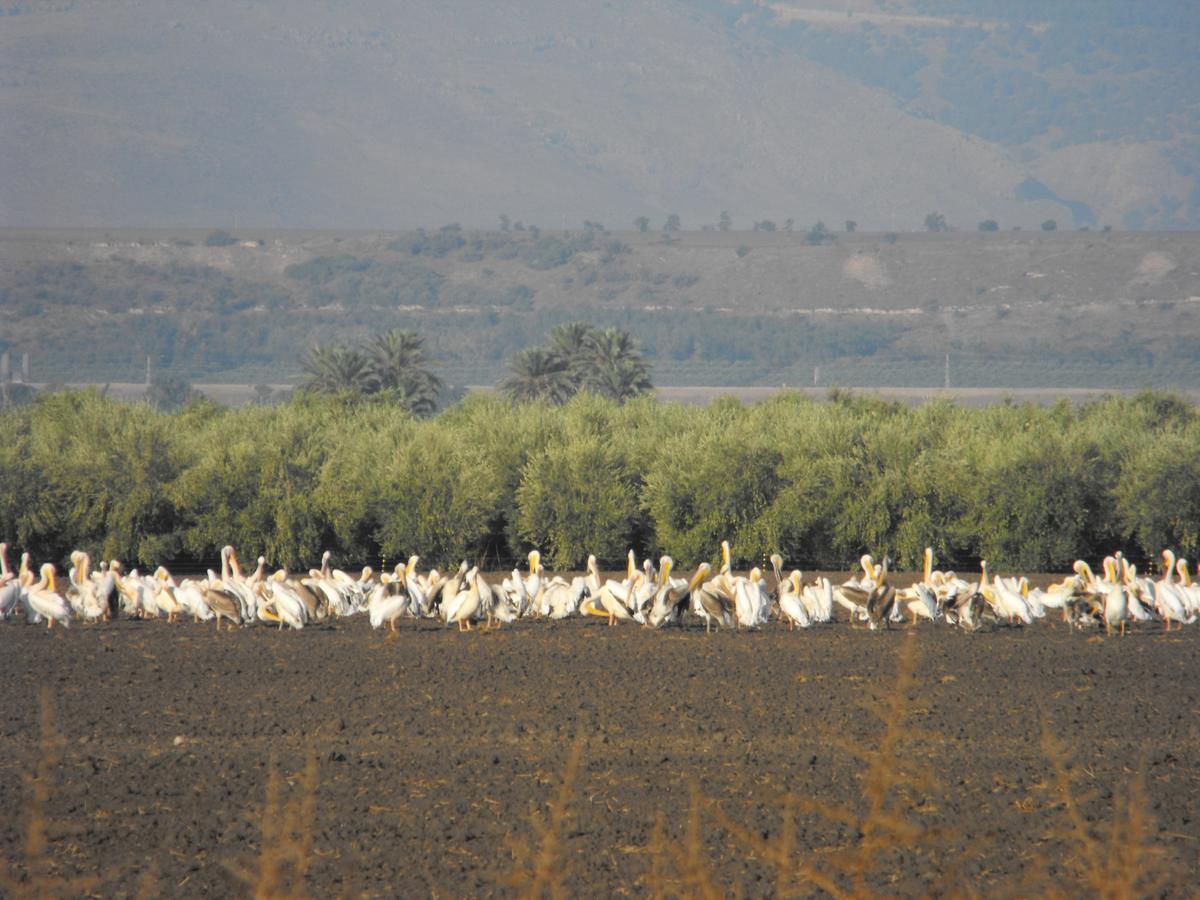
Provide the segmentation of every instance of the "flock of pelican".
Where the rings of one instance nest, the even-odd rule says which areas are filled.
[[[1100,627],[1123,634],[1129,622],[1161,620],[1166,631],[1194,622],[1200,612],[1200,585],[1192,581],[1187,562],[1164,550],[1162,578],[1143,577],[1119,552],[1103,560],[1100,577],[1082,560],[1075,562],[1072,575],[1044,589],[1032,588],[1027,577],[995,578],[982,560],[978,579],[969,582],[952,571],[934,571],[932,549],[926,549],[922,577],[906,588],[889,585],[888,560],[862,556],[861,574],[838,585],[823,577],[806,584],[797,569],[784,576],[782,557],[771,555],[772,588],[758,566],[741,576],[732,571],[729,543],[722,541],[719,570],[702,561],[689,577],[675,577],[673,559],[663,555],[657,568],[647,559],[639,569],[631,549],[624,579],[602,578],[595,556],[589,557],[586,574],[569,579],[545,573],[538,550],[529,553],[527,574],[516,569],[498,585],[488,583],[478,568],[462,562],[455,572],[417,572],[418,555],[378,575],[368,566],[355,575],[330,567],[330,552],[324,554],[319,568],[300,575],[281,569],[267,575],[265,558],[259,556],[255,570],[244,574],[233,547],[221,549],[221,572],[209,570],[206,578],[175,578],[162,566],[147,576],[111,560],[94,569],[89,553],[76,551],[65,583],[52,563],[42,564],[37,581],[27,552],[15,573],[9,569],[6,544],[0,544],[0,620],[24,616],[27,622],[68,625],[73,619],[91,623],[119,616],[214,621],[217,629],[261,623],[299,629],[312,622],[366,613],[372,627],[396,630],[399,620],[438,619],[463,631],[482,621],[490,628],[525,618],[562,619],[578,615],[604,617],[610,626],[627,621],[653,628],[682,624],[690,617],[703,622],[707,633],[714,628],[757,629],[776,618],[792,629],[833,622],[838,615],[873,629],[925,619],[973,631],[991,622],[1032,623],[1054,609],[1073,627]]]

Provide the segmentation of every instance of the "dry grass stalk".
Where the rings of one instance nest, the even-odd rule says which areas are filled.
[[[266,795],[261,821],[261,843],[258,856],[252,865],[226,864],[228,870],[250,889],[251,895],[258,900],[269,898],[300,897],[305,895],[305,881],[311,864],[318,772],[315,750],[310,745],[306,755],[305,767],[299,780],[300,796],[293,801],[283,801],[283,779],[274,752],[270,756]]]
[[[915,641],[905,641],[897,657],[897,675],[894,685],[882,700],[862,704],[882,721],[884,731],[875,747],[842,741],[844,749],[866,762],[862,792],[867,807],[863,811],[788,794],[783,795],[781,827],[769,839],[737,822],[713,805],[713,820],[747,850],[774,868],[776,897],[806,895],[817,889],[839,899],[874,896],[867,883],[887,851],[924,852],[936,835],[917,822],[907,819],[903,794],[908,787],[931,788],[933,780],[905,759],[903,752],[919,734],[910,722],[917,657]],[[667,845],[666,852],[655,843],[663,839],[661,828],[656,826],[651,848],[651,886],[660,897],[664,878],[661,865],[663,857],[673,858],[682,886],[696,896],[713,897],[726,894],[714,885],[705,865],[701,845],[698,795],[696,791],[689,819],[688,833],[684,849]],[[855,837],[850,845],[817,858],[801,856],[796,837],[796,812],[813,812],[828,820],[845,826]]]
[[[1090,827],[1082,808],[1095,799],[1095,791],[1081,791],[1077,785],[1080,778],[1079,769],[1073,766],[1068,746],[1055,735],[1047,723],[1043,720],[1041,748],[1053,766],[1053,784],[1067,826],[1066,834],[1071,850],[1064,861],[1080,884],[1102,900],[1126,900],[1153,895],[1171,882],[1170,872],[1163,865],[1163,850],[1153,844],[1153,818],[1149,810],[1142,767],[1138,768],[1123,796],[1114,794],[1112,817],[1106,830]]]
[[[567,896],[565,882],[570,866],[564,855],[565,827],[571,813],[571,799],[584,754],[584,741],[581,737],[576,739],[566,761],[562,781],[544,817],[531,805],[529,820],[536,842],[536,849],[532,849],[526,841],[515,841],[512,845],[513,867],[504,880],[522,898],[562,898]]]
[[[17,898],[73,897],[94,890],[101,880],[98,876],[68,878],[55,875],[50,854],[51,844],[47,834],[49,822],[47,811],[50,798],[54,771],[61,761],[65,740],[56,729],[51,695],[48,688],[43,687],[39,700],[39,752],[34,773],[22,773],[29,790],[28,814],[22,860],[18,863],[0,857],[0,887],[5,895]]]

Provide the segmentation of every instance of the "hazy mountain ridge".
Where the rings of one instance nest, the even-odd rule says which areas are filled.
[[[744,4],[697,2],[532,3],[516,8],[474,3],[337,3],[297,0],[283,17],[275,7],[256,3],[19,3],[29,14],[0,18],[0,116],[17,127],[0,130],[0,223],[395,227],[439,220],[492,225],[498,213],[556,228],[590,217],[620,227],[641,213],[658,220],[675,211],[692,227],[729,208],[737,219],[857,220],[865,227],[911,229],[933,208],[967,228],[983,217],[1029,226],[1051,217],[1068,226],[1082,203],[1102,221],[1140,225],[1195,224],[1196,174],[1186,166],[1195,154],[1174,137],[1154,143],[1141,136],[1020,152],[907,110],[900,94],[809,58],[772,38],[772,26],[745,19]],[[1031,178],[1048,186],[1043,199],[1019,200],[1016,189]]]
[[[6,323],[0,350],[33,352],[36,381],[135,381],[148,354],[157,366],[203,381],[275,382],[298,374],[298,358],[312,342],[355,341],[391,327],[413,328],[426,335],[447,379],[455,383],[494,384],[513,352],[541,341],[549,326],[574,319],[631,329],[651,359],[661,384],[811,384],[818,366],[822,384],[940,385],[945,353],[953,355],[956,386],[1144,387],[1200,384],[1200,236],[1188,233],[843,234],[814,247],[803,233],[724,232],[644,233],[481,232],[448,228],[423,232],[379,234],[241,231],[227,246],[207,246],[202,232],[56,232],[0,234],[0,304]]]

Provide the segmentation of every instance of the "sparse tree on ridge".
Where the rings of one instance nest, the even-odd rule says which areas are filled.
[[[718,229],[724,233],[732,229],[732,219],[729,212],[726,210],[722,210],[719,217],[718,225]]]
[[[644,233],[648,231],[650,222],[649,218],[645,216],[639,216],[632,222],[638,231]]]
[[[925,218],[924,222],[926,230],[930,232],[948,232],[950,228],[943,213],[938,212],[930,212]]]
[[[664,225],[663,230],[666,232],[677,232],[681,230],[681,221],[680,216],[676,213],[671,213],[668,217]]]

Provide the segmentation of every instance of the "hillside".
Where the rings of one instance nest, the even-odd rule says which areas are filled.
[[[694,229],[729,209],[740,228],[760,219],[859,223],[864,229],[909,230],[935,209],[964,229],[985,218],[1029,228],[1051,217],[1064,226],[1200,227],[1200,143],[1195,139],[1200,92],[1197,14],[1177,3],[1115,4],[1046,4],[912,0],[775,3],[715,0],[539,0],[514,6],[476,3],[297,0],[279,8],[230,0],[6,0],[0,35],[0,225],[406,228],[440,220],[494,228],[499,214],[557,229],[591,218],[616,229],[645,214],[658,225],[672,212]]]
[[[149,354],[156,366],[202,382],[279,382],[298,375],[298,357],[311,342],[350,341],[389,327],[413,328],[425,334],[448,382],[489,385],[502,377],[504,360],[560,322],[575,319],[630,328],[651,359],[658,384],[785,384],[941,386],[947,353],[957,387],[1099,387],[1190,386],[1200,382],[1200,233],[1026,232],[919,234],[840,233],[813,246],[807,233],[792,232],[478,232],[452,227],[404,233],[241,231],[224,247],[203,232],[0,232],[0,350],[31,354],[35,381],[137,381]]]

